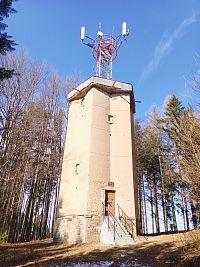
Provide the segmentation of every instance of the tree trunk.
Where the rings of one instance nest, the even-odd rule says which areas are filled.
[[[164,225],[165,232],[168,232],[168,219],[167,214],[166,199],[165,192],[166,190],[164,181],[163,176],[163,172],[162,167],[161,158],[159,155],[159,162],[160,170],[161,186],[161,191],[162,207],[163,211]]]
[[[155,214],[155,219],[156,229],[156,233],[160,233],[160,228],[159,219],[158,206],[157,191],[157,187],[155,174],[154,173],[153,180],[153,192],[154,198]]]
[[[145,232],[143,232],[148,234],[148,230],[147,217],[146,202],[146,195],[144,181],[144,174],[142,177],[142,193],[143,197],[144,209],[143,207],[144,213],[145,222],[145,226],[144,229],[145,227]]]

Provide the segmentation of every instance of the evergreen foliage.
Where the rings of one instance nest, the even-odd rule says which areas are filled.
[[[1,0],[0,3],[0,54],[2,55],[6,55],[6,53],[15,50],[14,46],[16,45],[14,41],[11,39],[12,37],[8,35],[5,31],[5,30],[7,27],[7,26],[3,21],[5,17],[9,17],[10,14],[15,13],[16,13],[16,11],[12,6],[14,0]],[[14,73],[14,70],[7,69],[1,66],[0,69],[0,80],[11,78]]]
[[[181,215],[184,229],[189,231],[190,227],[190,220],[193,224],[194,229],[200,224],[200,184],[199,180],[200,172],[200,137],[199,139],[200,128],[199,113],[194,111],[190,106],[184,108],[180,100],[174,95],[171,95],[165,103],[165,108],[163,116],[153,109],[150,114],[151,119],[146,126],[142,129],[138,122],[136,124],[136,153],[137,167],[139,183],[139,189],[138,193],[140,212],[140,227],[142,233],[148,233],[147,225],[148,217],[146,210],[151,209],[151,228],[153,233],[159,233],[160,229],[159,223],[164,225],[164,231],[168,232],[169,230],[178,231],[177,217]]]

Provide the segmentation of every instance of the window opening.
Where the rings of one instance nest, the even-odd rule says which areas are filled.
[[[81,164],[77,163],[75,165],[75,173],[78,174],[79,172],[79,165]]]
[[[81,106],[84,106],[85,99],[84,96],[81,100]]]
[[[113,119],[114,119],[113,115],[109,114],[108,115],[108,123],[112,124],[113,123]]]

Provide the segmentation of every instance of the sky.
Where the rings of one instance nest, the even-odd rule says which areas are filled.
[[[114,28],[114,35],[118,36],[121,32],[122,22],[126,20],[130,33],[125,43],[121,46],[116,59],[113,63],[113,79],[133,84],[135,100],[142,102],[136,105],[136,118],[144,121],[147,113],[153,105],[162,106],[166,96],[174,94],[185,103],[197,101],[192,95],[191,90],[185,85],[195,71],[195,54],[200,52],[200,0],[108,0],[95,1],[91,0],[58,0],[19,0],[12,6],[19,12],[11,15],[6,21],[8,26],[7,33],[12,36],[17,44],[16,50],[25,49],[35,60],[46,61],[63,79],[75,72],[80,73],[85,80],[94,75],[95,60],[92,55],[92,50],[88,47],[83,45],[80,40],[80,27],[85,26],[87,35],[95,38],[100,22],[102,33],[111,34]]]

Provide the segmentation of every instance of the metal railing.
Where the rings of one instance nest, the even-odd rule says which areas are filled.
[[[135,222],[134,224],[133,219],[130,218],[118,204],[117,203],[118,209],[119,219],[120,221],[125,227],[129,233],[132,237],[132,239],[135,235],[136,237],[136,230],[135,232],[136,227]]]
[[[122,237],[122,233],[120,236],[120,234],[117,230],[119,226],[126,236],[127,234],[124,230],[123,228],[113,214],[108,210],[106,210],[107,214],[108,215],[105,215],[105,211],[106,207],[105,207],[104,203],[102,203],[103,205],[103,214],[104,218],[107,217],[108,230],[113,232],[113,237],[115,242],[116,238],[116,234],[118,237]]]

